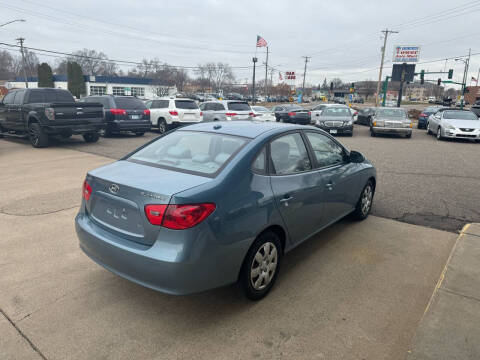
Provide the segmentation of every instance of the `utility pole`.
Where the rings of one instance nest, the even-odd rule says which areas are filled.
[[[16,40],[20,42],[20,47],[22,58],[23,71],[24,75],[25,85],[27,89],[28,87],[28,82],[26,70],[26,62],[25,57],[23,44],[25,40],[25,39],[21,37],[16,39]]]
[[[265,98],[269,97],[268,96],[268,61],[269,49],[267,45],[266,50],[267,51],[266,54],[265,71]]]
[[[303,78],[302,93],[302,97],[304,96],[305,90],[305,82],[307,66],[307,62],[309,61],[310,56],[303,56],[304,59],[305,57],[305,64]]]
[[[480,75],[480,68],[479,68],[476,79],[476,86],[478,86],[478,83]]]
[[[376,94],[375,105],[378,106],[378,98],[380,90],[380,85],[382,77],[382,75],[384,60],[386,46],[388,34],[391,33],[398,33],[398,31],[394,31],[390,30],[386,29],[381,32],[384,33],[384,43],[382,49],[382,54],[380,67],[379,76],[377,84],[377,89]]]
[[[462,91],[461,106],[462,111],[463,109],[465,100],[464,97],[465,92],[466,84],[469,68],[470,59],[471,55],[471,49],[469,49],[469,53],[468,58],[465,62],[464,74],[462,84]]]
[[[270,70],[270,86],[273,86],[273,74],[275,70],[276,69],[272,68]]]
[[[255,77],[256,67],[256,63],[258,60],[258,58],[256,56],[252,58],[253,64],[253,75],[252,92],[253,97],[252,101],[254,105],[255,103]]]

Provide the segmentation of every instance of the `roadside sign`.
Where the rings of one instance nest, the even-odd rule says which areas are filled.
[[[284,74],[286,74],[285,78],[291,80],[295,80],[296,78],[295,72],[293,71],[288,71]]]
[[[407,63],[408,62],[418,62],[419,58],[420,48],[420,46],[412,46],[400,45],[395,47],[393,57],[393,62]]]
[[[414,78],[415,70],[415,64],[409,64],[403,63],[405,64],[394,64],[392,68],[392,72],[391,81],[401,81],[412,82]],[[403,80],[402,77],[402,71],[403,73]]]

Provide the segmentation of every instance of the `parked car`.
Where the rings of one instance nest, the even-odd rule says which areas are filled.
[[[448,109],[443,109],[429,116],[427,126],[427,134],[435,134],[438,140],[441,140],[445,138],[455,138],[470,139],[479,142],[480,140],[480,119],[472,112],[468,110]]]
[[[371,120],[375,112],[376,108],[374,107],[367,107],[369,108],[365,108],[358,111],[357,119],[356,119],[355,123],[363,125],[370,126]]]
[[[471,106],[471,110],[477,117],[480,116],[480,104],[478,101],[473,105]]]
[[[431,96],[429,97],[428,98],[428,102],[433,104],[434,102],[435,104],[436,98],[435,96]]]
[[[143,136],[145,132],[150,130],[151,126],[150,119],[150,112],[146,107],[143,101],[135,97],[129,96],[100,95],[98,96],[87,96],[78,101],[83,104],[94,103],[99,103],[103,105],[103,111],[106,123],[105,136],[110,136],[114,134],[125,132],[132,132],[139,136]]]
[[[351,112],[349,108],[345,106],[333,106],[324,108],[321,112],[320,115],[315,117],[315,126],[320,128],[325,131],[333,135],[340,134],[344,134],[349,136],[353,136],[353,117]]]
[[[372,138],[378,134],[389,134],[402,135],[407,138],[411,138],[412,132],[412,123],[406,112],[403,108],[377,108],[371,122],[370,127],[370,131]]]
[[[97,263],[114,273],[138,284],[169,294],[188,294],[239,282],[248,298],[258,301],[269,292],[278,276],[283,255],[324,228],[349,214],[360,221],[367,217],[371,209],[376,183],[376,170],[360,153],[348,150],[328,134],[313,127],[272,123],[240,122],[201,123],[177,129],[136,150],[124,159],[88,172],[83,187],[83,198],[75,223],[81,249]]]
[[[9,91],[0,103],[0,137],[3,135],[23,137],[28,137],[32,146],[37,148],[49,146],[51,136],[67,138],[75,134],[81,134],[86,142],[96,142],[99,138],[99,131],[105,128],[102,104],[98,103],[84,104],[78,104],[69,91],[60,89],[46,88],[37,88],[35,89],[21,89]]]
[[[316,121],[320,116],[323,110],[328,107],[337,107],[342,106],[346,108],[346,106],[334,103],[335,104],[327,104],[323,103],[316,106],[311,110],[311,123],[314,124],[315,124]]]
[[[255,120],[266,121],[276,121],[276,118],[274,112],[265,107],[261,106],[252,106],[252,110],[255,118]]]
[[[146,106],[150,111],[150,116],[152,127],[157,129],[162,134],[176,126],[185,125],[201,122],[203,118],[202,112],[197,104],[194,100],[186,98],[162,98],[162,99],[147,101]]]
[[[311,112],[308,110],[298,105],[292,104],[287,104],[283,105],[279,105],[274,107],[273,109],[277,122],[285,122],[290,123],[301,124],[306,125],[311,123]]]
[[[223,100],[221,101],[210,101],[200,104],[200,108],[203,113],[203,118],[205,122],[216,121],[221,121],[254,120],[254,114],[250,106],[246,101],[230,100]]]
[[[437,106],[430,106],[426,108],[419,114],[417,128],[420,129],[426,129],[427,125],[428,117],[433,114],[437,112],[441,107]]]

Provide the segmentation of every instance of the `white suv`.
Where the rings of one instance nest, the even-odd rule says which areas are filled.
[[[146,107],[150,110],[150,116],[152,127],[157,128],[159,132],[163,134],[171,128],[175,126],[193,123],[197,123],[203,121],[203,115],[196,102],[192,99],[180,98],[163,98],[156,100],[150,100],[145,103]]]

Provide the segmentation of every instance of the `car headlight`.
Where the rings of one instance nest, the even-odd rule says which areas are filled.
[[[404,122],[403,125],[405,128],[412,127],[411,124],[412,126],[411,122]]]
[[[348,125],[352,125],[353,123],[353,121],[351,120],[347,121],[343,124]]]
[[[319,120],[317,120],[316,123],[316,125],[320,125],[320,126],[324,125],[324,122]]]
[[[449,124],[445,124],[444,127],[445,129],[454,130],[455,128],[455,127]]]

